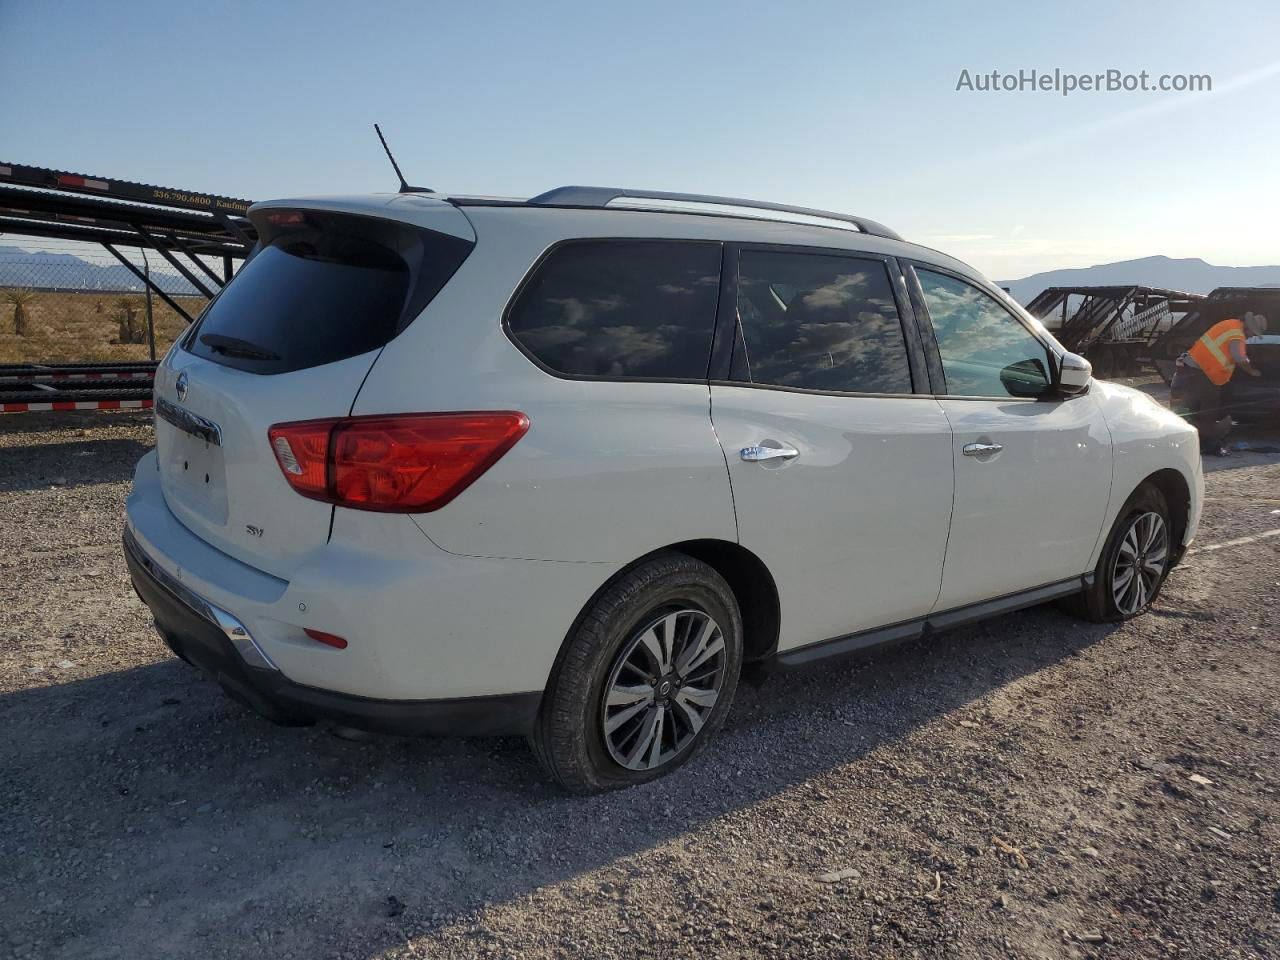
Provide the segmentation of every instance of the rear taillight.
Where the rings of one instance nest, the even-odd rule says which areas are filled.
[[[269,442],[287,481],[303,496],[352,508],[386,512],[429,512],[446,505],[506,453],[528,431],[529,419],[517,411],[362,416],[278,424],[269,429]]]

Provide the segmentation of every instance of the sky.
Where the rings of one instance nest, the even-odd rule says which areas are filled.
[[[1264,2],[885,3],[881,2],[564,3],[298,2],[202,2],[0,0],[0,160],[253,199],[393,189],[396,183],[370,124],[381,123],[410,182],[448,192],[530,196],[561,184],[598,184],[748,197],[862,214],[975,265],[993,279],[1159,254],[1229,265],[1280,264],[1280,45],[1280,3]],[[1211,75],[1213,92],[982,92],[956,89],[961,76],[1034,70]]]

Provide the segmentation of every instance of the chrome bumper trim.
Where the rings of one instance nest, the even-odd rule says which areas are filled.
[[[125,548],[156,582],[176,599],[201,617],[219,628],[227,637],[247,665],[261,669],[280,670],[256,642],[246,627],[232,614],[205,600],[159,566],[144,552],[131,530],[127,525],[123,536]]]

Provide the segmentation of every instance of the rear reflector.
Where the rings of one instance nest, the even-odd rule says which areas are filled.
[[[339,636],[321,631],[308,628],[304,628],[304,633],[312,639],[338,649],[343,649],[347,648],[348,644],[347,640]]]
[[[271,445],[286,480],[303,496],[352,508],[383,512],[431,512],[447,504],[502,457],[529,429],[529,419],[522,413],[511,411],[364,416],[277,424],[268,430]]]

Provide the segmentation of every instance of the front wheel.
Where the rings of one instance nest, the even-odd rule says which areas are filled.
[[[737,603],[727,583],[711,567],[686,555],[672,553],[656,557],[626,574],[595,599],[568,640],[549,685],[533,738],[534,749],[545,768],[561,785],[577,793],[592,793],[648,781],[672,771],[696,755],[723,723],[735,693],[742,660],[742,625]]]
[[[1127,620],[1147,612],[1158,596],[1170,569],[1174,548],[1168,505],[1163,495],[1155,486],[1143,485],[1131,496],[1119,513],[1095,570],[1094,584],[1069,605],[1073,612],[1095,622],[1117,622]]]

